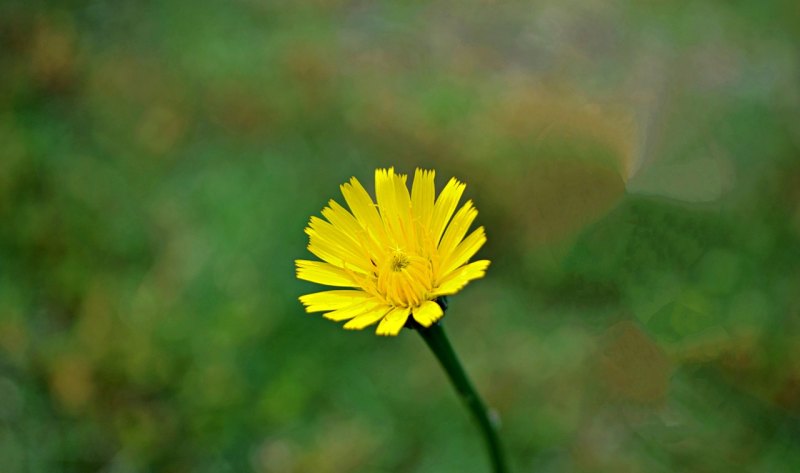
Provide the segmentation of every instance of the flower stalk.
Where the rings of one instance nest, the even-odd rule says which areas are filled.
[[[494,473],[506,473],[508,469],[497,431],[497,422],[492,420],[485,405],[467,376],[445,333],[440,321],[427,328],[417,324],[411,324],[416,328],[447,374],[457,393],[476,421],[480,429],[488,451]],[[446,306],[444,301],[439,300],[440,305]]]

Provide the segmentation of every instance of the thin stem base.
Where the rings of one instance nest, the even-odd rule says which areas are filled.
[[[473,416],[480,428],[488,449],[494,473],[507,473],[508,469],[497,432],[497,427],[490,417],[485,405],[467,376],[449,342],[441,323],[436,323],[427,328],[420,326],[415,327],[446,372],[449,378],[460,397]]]

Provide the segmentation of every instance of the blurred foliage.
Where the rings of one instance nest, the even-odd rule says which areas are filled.
[[[418,165],[465,180],[490,236],[482,256],[495,261],[487,276],[453,299],[446,323],[474,381],[503,419],[503,435],[516,472],[625,472],[800,471],[800,23],[797,1],[735,2],[410,2],[394,4],[343,1],[119,2],[9,0],[0,8],[0,472],[437,472],[486,470],[480,439],[431,356],[412,332],[390,340],[344,330],[304,312],[295,297],[313,288],[294,279],[293,258],[306,257],[304,225],[352,174],[367,183],[375,167],[393,165],[409,173]]]

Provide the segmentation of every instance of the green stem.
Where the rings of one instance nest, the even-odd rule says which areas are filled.
[[[497,426],[490,419],[489,414],[483,402],[467,376],[450,344],[441,324],[437,323],[427,328],[421,327],[417,328],[424,341],[432,351],[446,372],[449,378],[462,400],[470,411],[480,427],[489,452],[494,473],[504,473],[508,471],[497,432]]]

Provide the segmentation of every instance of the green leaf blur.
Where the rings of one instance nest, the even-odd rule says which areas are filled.
[[[294,278],[293,259],[307,257],[304,226],[351,175],[368,184],[376,167],[436,168],[440,185],[452,175],[464,181],[490,239],[478,256],[494,261],[487,275],[451,299],[445,322],[455,348],[484,398],[503,418],[502,434],[515,472],[800,472],[800,19],[797,1],[735,2],[347,2],[32,1],[12,0],[0,3],[0,472],[488,472],[479,437],[432,356],[413,332],[391,339],[346,330],[303,310],[296,297],[315,288]]]

